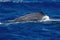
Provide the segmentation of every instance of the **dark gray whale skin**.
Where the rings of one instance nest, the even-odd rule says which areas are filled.
[[[18,22],[27,21],[36,21],[41,20],[44,15],[42,12],[36,12],[34,13],[30,13],[23,16],[19,17],[15,19],[14,18],[14,22]]]

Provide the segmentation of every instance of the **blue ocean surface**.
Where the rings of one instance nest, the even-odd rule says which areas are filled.
[[[60,3],[58,2],[45,2],[41,3],[37,2],[33,3],[34,2],[28,3],[14,3],[8,2],[4,2],[2,3],[1,1],[0,6],[0,22],[1,22],[5,24],[0,24],[0,40],[60,40],[60,22],[54,22],[40,23],[41,22],[33,23],[35,22],[27,23],[15,23],[11,24],[5,23],[4,22],[4,21],[13,20],[14,20],[14,19],[27,14],[30,13],[34,12],[38,12],[42,11],[51,18],[53,18],[60,19]]]

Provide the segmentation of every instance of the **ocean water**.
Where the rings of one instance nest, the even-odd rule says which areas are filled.
[[[0,40],[60,40],[60,22],[58,21],[54,22],[50,22],[40,23],[41,22],[33,23],[35,22],[27,23],[15,23],[11,24],[5,23],[4,22],[4,21],[13,20],[14,20],[14,19],[27,14],[29,13],[42,11],[49,16],[51,17],[49,18],[53,18],[60,19],[60,3],[58,2],[49,2],[37,3],[39,2],[34,3],[30,2],[32,3],[16,3],[7,2],[3,3],[0,3],[0,22],[1,22],[5,24],[0,24]]]

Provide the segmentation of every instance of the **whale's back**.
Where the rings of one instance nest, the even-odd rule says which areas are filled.
[[[31,13],[26,15],[25,15],[18,18],[14,19],[15,22],[26,21],[36,21],[41,20],[44,15],[43,15],[40,13]]]

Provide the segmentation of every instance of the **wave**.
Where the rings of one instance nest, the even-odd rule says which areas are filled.
[[[0,2],[17,2],[15,3],[22,2],[40,2],[37,0],[0,0]]]
[[[0,2],[13,2],[17,3],[22,2],[29,2],[27,3],[32,2],[60,2],[57,0],[46,0],[48,1],[44,0],[0,0]]]
[[[4,22],[0,22],[0,25],[8,25],[6,26],[13,24],[25,23],[41,23],[46,24],[50,24],[54,23],[52,24],[59,23],[60,25],[60,19],[51,19],[48,21],[43,22],[37,21],[28,21],[16,22],[12,22],[15,20],[9,20]]]

